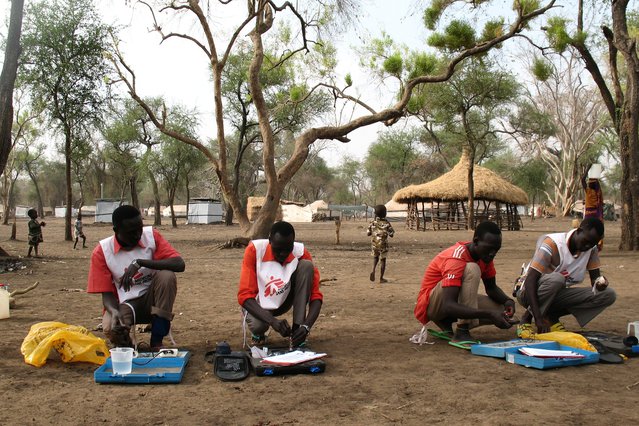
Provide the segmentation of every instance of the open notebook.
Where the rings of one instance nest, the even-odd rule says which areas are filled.
[[[299,364],[316,359],[324,357],[328,354],[324,353],[317,353],[310,351],[303,351],[298,350],[290,352],[284,354],[267,357],[262,359],[263,362],[273,364],[286,366]]]

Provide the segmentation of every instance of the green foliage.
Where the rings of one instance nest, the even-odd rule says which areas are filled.
[[[93,2],[89,0],[53,0],[37,2],[30,4],[25,15],[24,29],[21,41],[23,48],[21,78],[31,89],[33,98],[44,104],[47,114],[63,127],[77,125],[99,119],[105,104],[104,78],[108,71],[108,67],[104,53],[108,50],[107,43],[110,28],[102,23]]]
[[[397,76],[401,74],[403,67],[403,61],[400,52],[395,52],[383,62],[383,67],[384,71],[390,74]]]
[[[542,58],[536,57],[533,60],[531,71],[535,78],[541,81],[546,81],[552,76],[553,70],[552,65]]]
[[[294,102],[298,102],[301,101],[306,94],[307,90],[306,86],[292,86],[289,91],[290,95],[290,100]]]
[[[434,47],[450,51],[459,51],[473,47],[476,43],[476,39],[475,32],[472,26],[466,22],[459,20],[454,20],[445,28],[444,33],[433,33],[428,39],[428,44]]]
[[[398,189],[410,183],[417,183],[423,169],[416,167],[422,155],[420,148],[420,142],[422,130],[416,128],[408,130],[389,130],[380,134],[378,140],[370,146],[365,161],[365,168],[371,182],[371,187],[375,190],[374,202],[385,202]]]
[[[504,33],[504,18],[489,21],[485,24],[480,41],[484,42],[492,40],[503,35]]]
[[[426,28],[430,30],[434,30],[436,25],[442,14],[445,8],[454,1],[448,0],[433,0],[430,6],[424,10],[423,21]]]
[[[408,78],[411,79],[421,76],[430,75],[436,71],[440,62],[436,56],[431,54],[419,52],[412,52],[408,59],[406,67],[409,71]]]
[[[528,102],[521,102],[516,109],[517,113],[509,118],[509,120],[516,129],[525,134],[532,134],[546,139],[555,135],[557,130],[553,121],[552,117],[539,110],[536,106]]]
[[[568,20],[560,17],[552,17],[548,19],[546,32],[547,36],[552,47],[558,51],[563,52],[571,42],[572,40],[568,33],[566,29],[566,25],[568,22]]]
[[[347,73],[344,79],[347,86],[352,86],[353,82],[352,77],[350,73]]]
[[[519,11],[521,15],[526,15],[540,8],[540,0],[514,0],[513,5],[513,10]]]

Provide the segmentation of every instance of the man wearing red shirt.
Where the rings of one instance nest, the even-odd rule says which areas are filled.
[[[172,310],[177,290],[177,285],[175,273],[184,271],[185,265],[179,253],[152,227],[143,227],[142,218],[138,209],[132,206],[124,205],[115,209],[112,215],[114,235],[100,241],[92,254],[88,280],[88,293],[101,293],[104,309],[103,332],[115,346],[133,346],[129,334],[130,328],[137,323],[151,323],[151,349],[156,350],[162,346],[162,339],[170,332],[170,323],[173,318]]]
[[[459,242],[438,254],[428,266],[423,279],[414,312],[417,319],[423,324],[432,321],[441,328],[441,332],[433,332],[438,336],[450,341],[452,345],[468,349],[475,341],[468,330],[479,325],[491,324],[504,329],[510,328],[513,324],[512,318],[515,311],[515,302],[506,296],[496,284],[496,272],[492,261],[501,247],[502,238],[500,228],[494,222],[484,222],[478,225],[474,233],[472,242]],[[487,296],[478,295],[480,277],[483,281]],[[457,326],[454,334],[452,324],[456,322]]]
[[[253,335],[253,344],[262,344],[265,339],[264,335],[270,326],[283,337],[290,337],[292,346],[298,346],[305,341],[321,310],[323,296],[319,289],[319,272],[313,265],[311,256],[301,243],[295,242],[295,232],[293,226],[289,223],[281,221],[272,226],[268,240],[264,239],[251,241],[245,251],[240,278],[238,301],[245,311],[246,322]],[[291,328],[286,319],[277,319],[293,307],[293,323]]]

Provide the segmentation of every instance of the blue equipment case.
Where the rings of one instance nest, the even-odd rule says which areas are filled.
[[[470,352],[476,355],[490,356],[501,358],[505,358],[507,362],[511,363],[539,369],[547,369],[586,364],[590,364],[599,362],[599,353],[584,350],[563,345],[553,341],[536,341],[516,339],[510,341],[487,344],[473,345]],[[519,349],[525,347],[533,347],[538,349],[559,350],[569,350],[584,355],[584,358],[542,358],[525,355],[519,352]]]
[[[179,351],[177,356],[173,357],[159,357],[153,358],[153,353],[139,353],[137,358],[133,359],[132,373],[126,375],[113,374],[111,360],[110,356],[105,363],[94,372],[95,383],[145,384],[156,384],[181,383],[185,368],[191,355],[189,351]]]

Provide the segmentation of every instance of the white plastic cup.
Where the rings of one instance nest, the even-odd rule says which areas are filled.
[[[635,322],[630,322],[628,323],[627,332],[628,335],[631,335],[636,337],[639,338],[639,321],[633,321]],[[631,331],[632,328],[632,333]]]
[[[112,370],[114,374],[121,375],[126,375],[131,373],[132,369],[132,360],[138,356],[138,354],[133,348],[123,347],[117,347],[110,350],[111,356]]]
[[[595,163],[590,168],[588,172],[588,178],[595,179],[600,179],[602,174],[603,168],[601,164]]]

